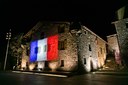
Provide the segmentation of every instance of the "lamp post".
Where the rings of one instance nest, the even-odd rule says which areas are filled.
[[[7,58],[8,54],[9,42],[11,38],[11,28],[8,33],[6,35],[6,39],[8,40],[7,43],[6,53],[5,57],[4,66],[4,71],[6,67]]]

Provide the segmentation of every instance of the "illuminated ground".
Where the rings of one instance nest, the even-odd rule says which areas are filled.
[[[29,74],[9,72],[0,72],[0,85],[128,85],[127,79],[128,81],[128,75],[119,75],[115,74],[111,75],[95,74],[89,73],[90,74],[78,75],[70,77],[56,77],[54,76],[50,77],[52,76],[37,75]]]

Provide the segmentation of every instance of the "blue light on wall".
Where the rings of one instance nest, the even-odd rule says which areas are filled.
[[[37,48],[38,41],[35,41],[31,42],[30,46],[31,44],[30,49],[30,62],[35,62],[37,59],[38,47]]]

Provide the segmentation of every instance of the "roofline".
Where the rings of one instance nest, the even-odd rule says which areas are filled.
[[[107,37],[117,36],[117,34],[114,34],[106,36]]]
[[[69,26],[70,22],[62,21],[61,22],[57,21],[39,21],[39,23],[38,21],[34,27],[31,27],[33,28],[29,30],[23,37],[24,38],[26,38],[30,35],[35,31],[39,29],[36,28],[38,28],[44,23],[42,22],[46,22],[50,23],[48,22],[52,23],[61,24],[59,23],[63,24],[61,23],[68,24]]]
[[[100,39],[106,43],[108,42],[106,41],[99,36],[95,33],[89,29],[85,26],[82,25],[83,27],[94,35],[98,37]]]
[[[28,37],[30,35],[35,31],[38,30],[36,29],[42,25],[42,23],[40,21],[39,22],[38,21],[34,27],[31,27],[33,28],[29,30],[23,37],[24,38]]]
[[[111,22],[111,24],[114,24],[122,20],[127,20],[128,18],[123,18],[125,19],[120,19],[116,21]]]
[[[40,21],[41,23],[45,22],[52,23],[61,24],[59,23],[64,24],[70,24],[70,22],[64,21]]]

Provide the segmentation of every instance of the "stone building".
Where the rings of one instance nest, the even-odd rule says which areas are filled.
[[[128,46],[128,6],[126,3],[126,5],[122,7],[116,11],[116,20],[113,22],[112,23],[115,27],[118,39],[120,50],[121,55],[122,59],[122,65],[126,65],[128,68],[128,58],[127,53],[128,49],[127,44]]]
[[[93,32],[86,27],[82,25],[73,26],[73,23],[67,22],[42,22],[40,21],[26,34],[23,37],[23,39],[28,39],[29,41],[21,45],[24,50],[22,54],[22,58],[20,70],[26,70],[26,69],[30,70],[45,71],[45,70],[52,71],[69,71],[67,72],[79,71],[88,72],[99,69],[100,68],[105,64],[106,56],[106,41],[105,41]],[[41,43],[41,44],[39,43],[40,41]]]
[[[108,54],[112,54],[113,55],[112,58],[114,55],[115,59],[115,60],[117,64],[121,64],[121,59],[119,46],[117,34],[111,34],[113,35],[109,35],[107,36],[108,48],[108,52],[109,50]]]
[[[128,49],[127,44],[128,46],[128,18],[124,18],[126,19],[121,19],[117,21],[113,22],[113,23],[115,26],[118,37],[119,44],[121,55],[124,61],[124,62],[127,66],[128,68],[128,63],[127,62],[128,58],[127,53]]]

